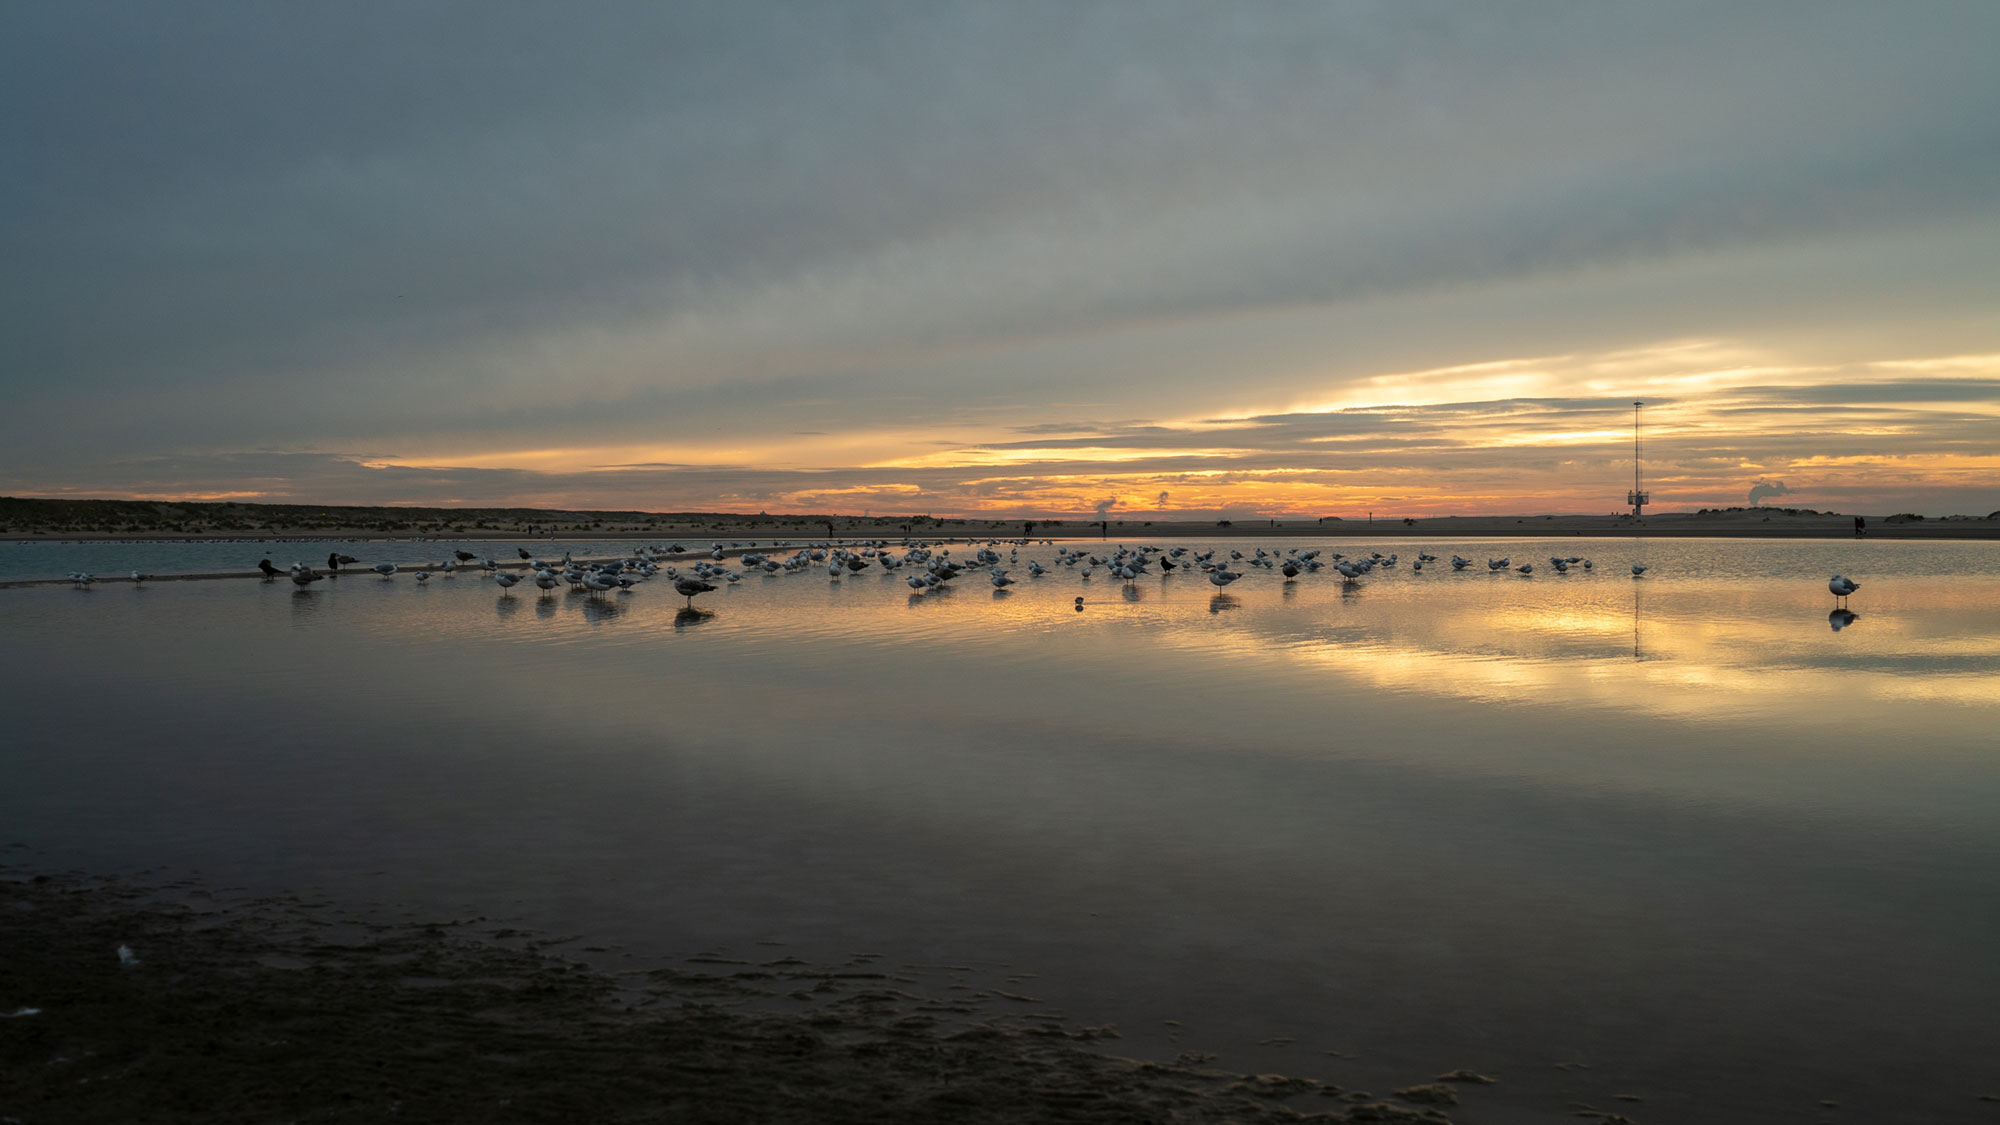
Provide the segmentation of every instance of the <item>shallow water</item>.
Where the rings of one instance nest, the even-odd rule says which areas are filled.
[[[638,543],[627,540],[525,538],[484,540],[291,538],[225,540],[197,539],[0,540],[0,582],[61,579],[78,570],[111,582],[122,579],[135,570],[151,575],[220,573],[256,571],[259,560],[268,559],[282,569],[300,561],[323,570],[329,553],[341,553],[361,560],[355,567],[364,570],[380,562],[392,562],[404,569],[435,568],[461,551],[514,563],[519,548],[539,556],[558,561],[566,549],[581,559],[616,557],[637,549]],[[663,538],[650,543],[663,549],[679,541],[690,551],[708,551],[714,540]],[[759,540],[768,547],[773,540]]]
[[[811,960],[868,951],[909,962],[979,963],[1081,1022],[1119,1024],[1124,1053],[1211,1052],[1234,1069],[1306,1073],[1376,1090],[1462,1065],[1503,1079],[1459,1111],[1461,1121],[1569,1120],[1574,1100],[1656,1121],[1817,1120],[1829,1098],[1853,1121],[1995,1121],[2000,1068],[1991,1051],[2000,949],[2000,550],[1983,543],[1543,540],[1326,544],[1402,556],[1358,585],[1254,571],[1223,592],[1185,574],[1124,584],[1059,572],[994,593],[976,574],[920,596],[889,575],[757,577],[702,597],[693,623],[663,582],[611,600],[498,592],[488,579],[350,576],[305,590],[252,581],[0,591],[0,697],[6,717],[0,839],[100,871],[160,864],[230,883],[500,915],[652,954],[787,948]],[[1485,558],[1545,561],[1555,551],[1595,557],[1592,574],[1488,574]],[[1860,580],[1851,623],[1829,616],[1833,570]],[[1418,550],[1475,557],[1476,571],[1410,570]]]

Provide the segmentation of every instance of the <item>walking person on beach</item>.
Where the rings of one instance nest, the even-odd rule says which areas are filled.
[[[1858,515],[1854,517],[1854,536],[1858,538],[1865,536],[1865,517]]]

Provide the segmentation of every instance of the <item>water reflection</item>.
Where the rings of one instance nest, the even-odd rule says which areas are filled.
[[[1641,631],[1642,621],[1642,601],[1641,586],[1636,583],[1632,586],[1632,656],[1635,663],[1643,660]]]
[[[1844,608],[1837,607],[1829,612],[1828,621],[1832,632],[1838,632],[1855,622],[1859,615]]]
[[[1623,571],[1536,583],[1381,570],[1350,591],[1325,574],[1286,586],[1255,572],[1223,594],[1195,576],[1132,588],[1085,616],[1075,574],[1010,588],[1008,598],[909,594],[896,581],[748,583],[725,615],[679,606],[658,582],[619,602],[546,595],[525,615],[478,583],[329,583],[284,601],[257,583],[174,583],[142,598],[8,590],[0,655],[11,732],[0,756],[34,785],[0,786],[9,838],[206,865],[279,884],[341,878],[429,901],[521,902],[562,924],[687,949],[774,936],[914,958],[941,950],[1035,967],[1054,1003],[1132,1025],[1173,1015],[1205,1037],[1452,1046],[1441,1065],[1544,1074],[1587,1027],[1593,1052],[1640,1071],[1664,1042],[1686,1069],[1640,1076],[1658,1084],[1728,1079],[1749,1049],[1781,1072],[1822,1056],[1840,1080],[1879,1069],[1878,1012],[1908,1012],[1916,1064],[1986,1080],[1996,917],[1975,905],[1995,878],[1991,731],[2000,719],[2000,579],[1980,572],[1927,577],[1870,576],[1870,630],[1829,638],[1820,559],[1804,577],[1705,580],[1665,565],[1626,591]],[[122,708],[76,708],[64,690],[113,649],[147,651]],[[1796,546],[1702,548],[1718,572],[1770,573]],[[674,738],[660,738],[658,661],[692,645],[702,658],[678,662]],[[469,650],[505,667],[533,666],[538,687],[462,671]]]

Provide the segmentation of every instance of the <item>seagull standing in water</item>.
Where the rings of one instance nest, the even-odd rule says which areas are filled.
[[[1835,595],[1840,606],[1845,607],[1846,598],[1859,588],[1859,584],[1839,574],[1834,574],[1829,581],[1828,586],[1831,593]]]
[[[692,598],[700,593],[711,592],[717,588],[711,584],[688,576],[682,576],[675,580],[674,585],[676,592],[684,596],[687,600],[686,608],[692,609]]]

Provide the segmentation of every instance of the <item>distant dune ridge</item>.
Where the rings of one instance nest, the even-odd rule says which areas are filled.
[[[1226,519],[1116,518],[1113,512],[1100,517],[869,515],[810,513],[651,512],[631,510],[315,505],[0,497],[0,539],[349,537],[353,538],[688,537],[714,535],[783,538],[854,537],[1033,535],[1052,537],[1329,535],[1341,537],[1407,535],[1499,535],[1826,537],[1853,536],[1856,516],[1801,508],[1745,507],[1645,514],[1565,514],[1444,516],[1300,517],[1239,516]],[[1894,538],[2000,538],[2000,511],[1981,516],[1928,517],[1912,513],[1865,517],[1867,535]]]

